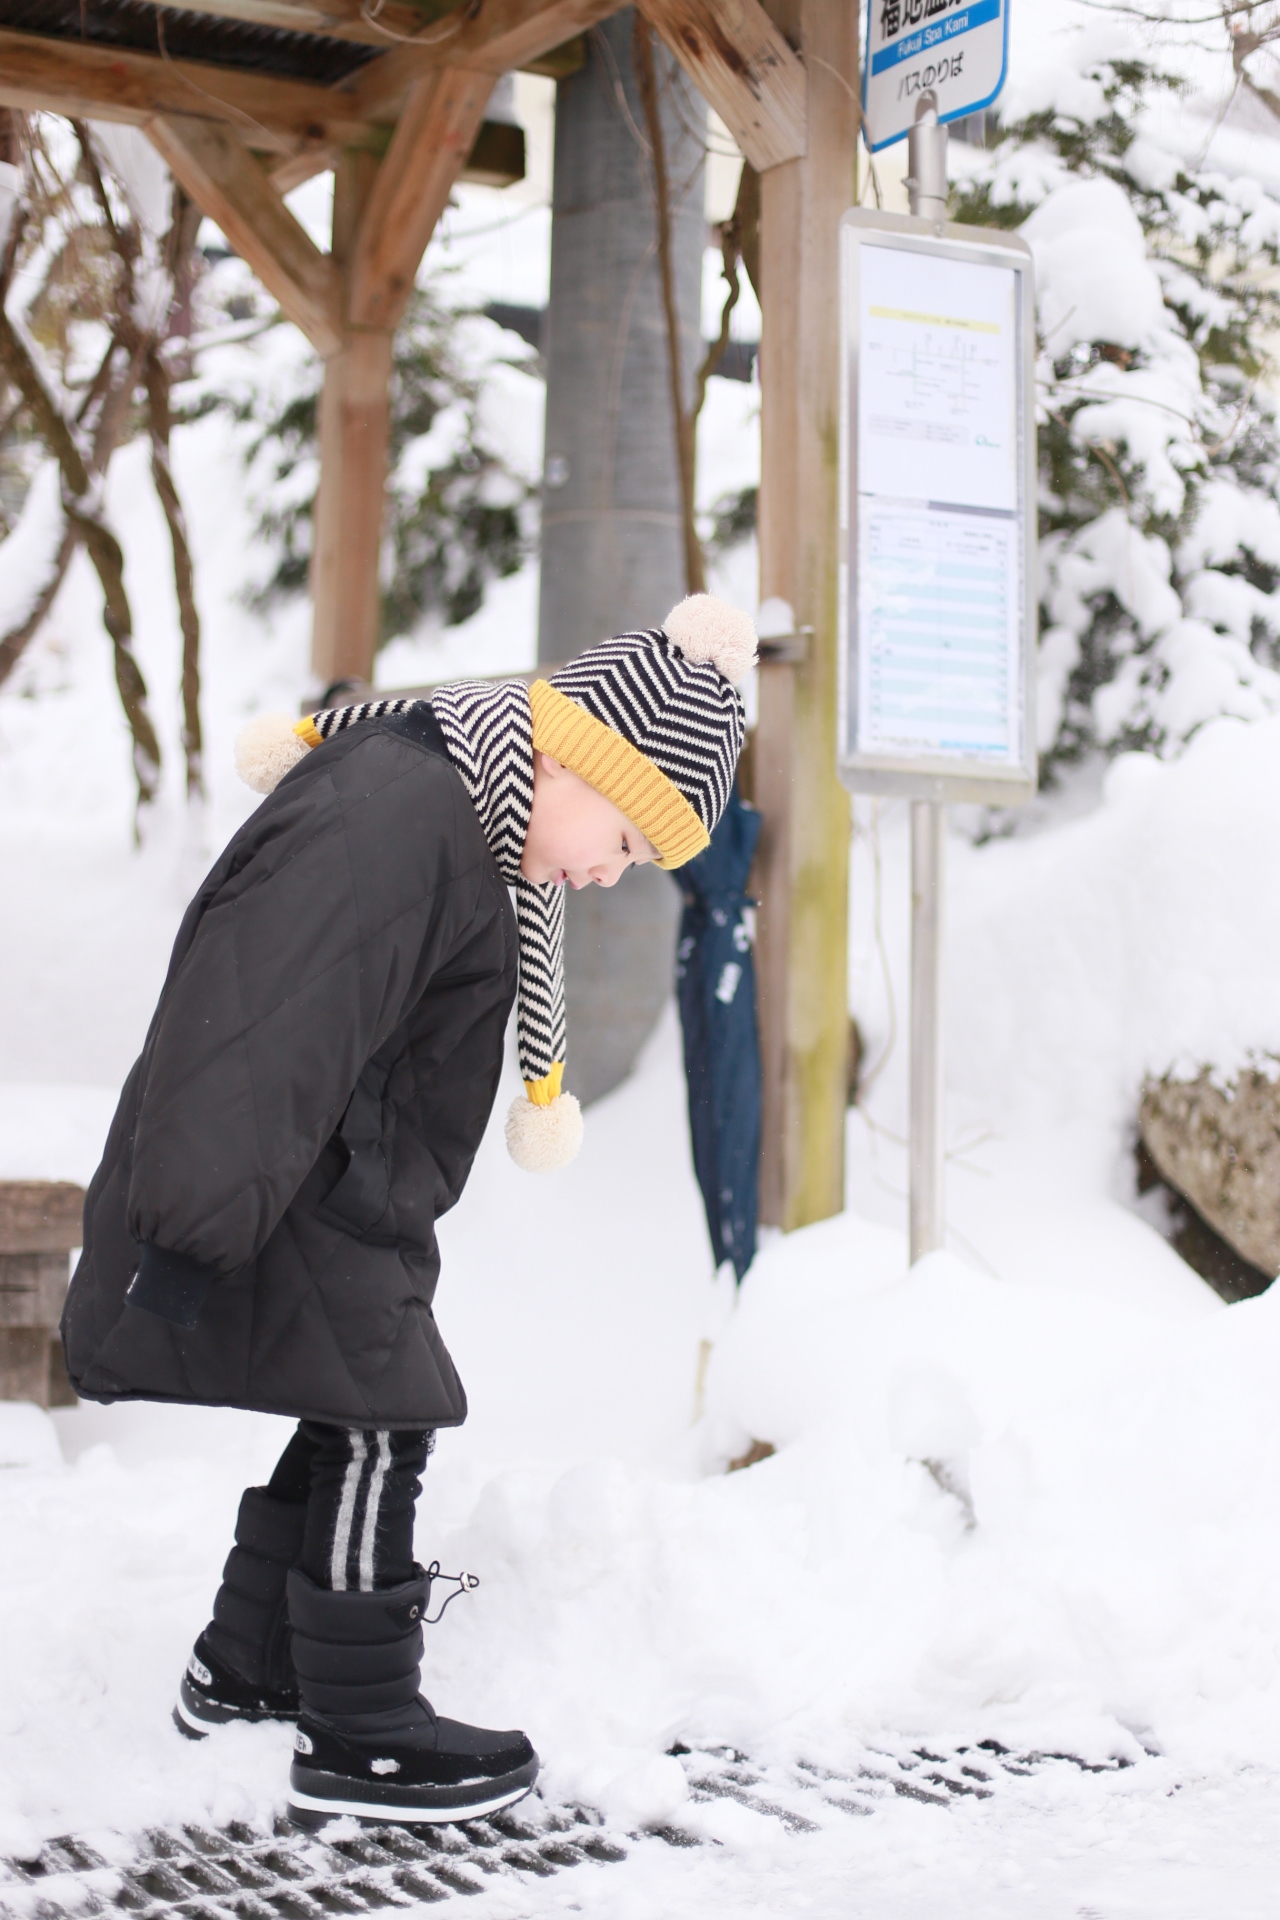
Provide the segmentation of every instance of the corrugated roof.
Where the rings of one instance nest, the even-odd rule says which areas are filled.
[[[0,24],[9,30],[32,33],[46,39],[75,40],[101,46],[212,64],[221,67],[332,86],[380,55],[377,46],[238,21],[185,8],[152,5],[148,0],[5,0],[0,9]]]

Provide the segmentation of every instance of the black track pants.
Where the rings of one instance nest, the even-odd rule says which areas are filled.
[[[370,1591],[398,1586],[414,1576],[413,1530],[415,1505],[426,1460],[435,1442],[433,1431],[358,1430],[304,1421],[290,1440],[266,1489],[275,1500],[307,1507],[300,1566],[319,1587],[334,1591]]]

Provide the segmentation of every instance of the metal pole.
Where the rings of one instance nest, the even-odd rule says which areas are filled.
[[[915,124],[908,130],[908,152],[909,172],[906,180],[911,214],[932,222],[944,222],[947,214],[947,128],[938,124],[935,96],[930,92],[922,97]]]
[[[909,1255],[911,1263],[944,1245],[945,1118],[943,1020],[943,913],[946,816],[943,804],[931,801],[911,802],[911,991],[909,1125]],[[936,224],[945,221],[947,209],[947,129],[937,123],[936,99],[926,94],[908,138],[909,175],[907,181],[911,214]]]
[[[911,802],[911,985],[909,1125],[909,1255],[911,1263],[944,1245],[944,1163],[945,1139],[943,1011],[943,914],[946,816],[943,804],[926,800]]]

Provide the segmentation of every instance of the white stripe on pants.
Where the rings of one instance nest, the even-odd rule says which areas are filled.
[[[351,1455],[344,1477],[331,1554],[331,1587],[334,1592],[348,1590],[347,1567],[351,1536],[358,1493],[368,1450],[366,1436],[353,1429],[350,1433]],[[366,1531],[369,1524],[366,1511]]]
[[[384,1481],[391,1459],[390,1434],[388,1430],[378,1430],[376,1434],[377,1453],[369,1483],[363,1519],[359,1555],[359,1585],[361,1591],[372,1591],[374,1587],[374,1555],[376,1532]]]

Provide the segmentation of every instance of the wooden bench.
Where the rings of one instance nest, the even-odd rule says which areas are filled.
[[[76,1404],[76,1396],[67,1377],[57,1330],[70,1280],[69,1254],[81,1243],[84,1189],[69,1182],[0,1182],[0,1400],[30,1401],[44,1408]]]

